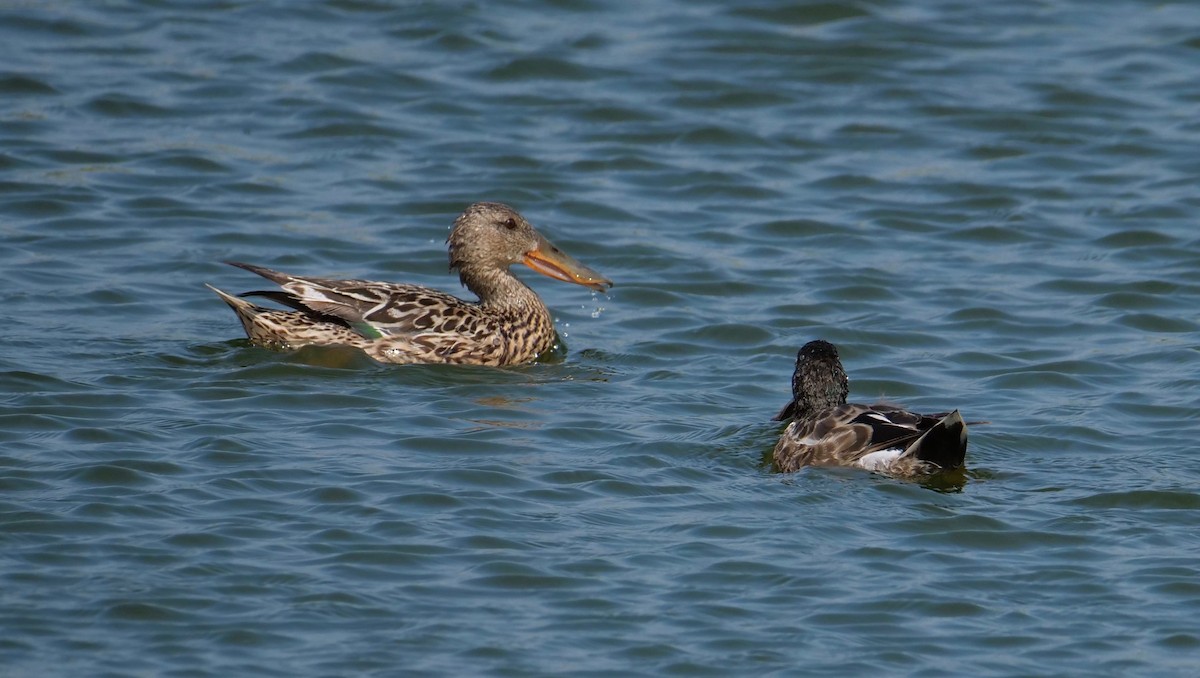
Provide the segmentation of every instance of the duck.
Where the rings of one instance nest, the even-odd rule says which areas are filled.
[[[530,363],[554,347],[557,337],[550,312],[538,295],[509,269],[518,262],[548,277],[604,292],[613,286],[612,281],[574,259],[540,233],[511,206],[494,202],[478,202],[467,207],[455,220],[447,240],[451,273],[457,271],[461,284],[478,297],[477,301],[465,300],[439,290],[411,284],[299,276],[237,261],[224,262],[256,274],[278,285],[280,290],[252,291],[235,296],[210,285],[206,285],[234,310],[252,344],[275,350],[294,350],[305,346],[344,345],[358,348],[377,361],[389,364],[455,364],[504,366]],[[249,301],[245,297],[263,297],[290,309],[286,310],[263,307]]]
[[[773,418],[777,421],[790,421],[774,448],[772,463],[779,472],[793,472],[807,466],[836,466],[857,468],[899,478],[917,478],[964,466],[968,438],[967,426],[958,410],[937,414],[918,414],[895,405],[881,404],[868,405],[848,403],[849,380],[833,343],[818,339],[807,343],[798,350],[792,382],[793,399]]]

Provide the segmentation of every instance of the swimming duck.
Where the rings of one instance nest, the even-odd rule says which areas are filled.
[[[551,314],[538,295],[508,269],[518,261],[549,277],[604,292],[613,282],[575,260],[536,231],[516,210],[504,204],[483,202],[471,205],[456,219],[448,240],[450,271],[457,270],[462,284],[480,298],[478,302],[467,301],[434,289],[409,284],[303,277],[239,262],[226,262],[277,283],[283,291],[254,291],[234,296],[207,285],[236,312],[251,342],[272,349],[292,349],[308,345],[347,345],[360,348],[377,361],[396,364],[443,363],[499,366],[527,363],[554,346],[556,335]],[[261,296],[294,309],[286,311],[261,307],[239,297]]]
[[[778,471],[791,472],[810,465],[855,467],[899,477],[920,476],[963,466],[967,444],[966,425],[957,410],[943,414],[922,415],[888,404],[866,405],[847,403],[849,381],[834,344],[816,339],[804,345],[798,352],[792,383],[793,399],[774,419],[782,421],[792,419],[774,449],[774,465]]]

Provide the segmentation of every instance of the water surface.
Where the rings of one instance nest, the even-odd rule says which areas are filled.
[[[419,4],[348,0],[309,3],[10,2],[0,9],[0,344],[0,662],[6,676],[449,675],[1192,675],[1200,657],[1198,434],[1200,317],[1200,7],[1184,2],[692,2],[660,0],[631,8],[599,0]],[[553,309],[565,347],[561,360],[512,369],[379,365],[351,351],[309,349],[285,355],[248,346],[233,315],[202,283],[238,291],[259,283],[220,261],[235,258],[298,273],[410,281],[457,292],[442,243],[455,214],[481,198],[512,203],[559,245],[618,283],[608,297],[521,272]],[[768,462],[796,348],[817,336],[839,344],[858,400],[886,398],[928,411],[954,407],[991,425],[972,428],[967,474],[919,484],[842,470],[771,474]]]

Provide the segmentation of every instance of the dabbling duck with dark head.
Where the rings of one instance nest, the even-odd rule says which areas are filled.
[[[774,449],[774,465],[778,471],[791,472],[806,466],[842,466],[859,468],[898,477],[920,476],[963,466],[967,445],[967,428],[958,411],[928,415],[914,413],[897,406],[885,404],[865,405],[848,403],[849,381],[834,345],[821,339],[806,343],[798,352],[792,383],[794,399],[776,416],[777,420],[791,420]]]

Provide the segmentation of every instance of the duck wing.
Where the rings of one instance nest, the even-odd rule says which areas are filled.
[[[957,410],[950,412],[929,415],[911,412],[899,407],[887,405],[876,405],[861,408],[861,412],[852,420],[852,424],[870,426],[872,439],[853,463],[867,469],[906,473],[914,473],[932,469],[921,469],[920,463],[931,464],[940,468],[954,468],[962,465],[965,457],[967,439],[966,426]]]
[[[473,313],[476,306],[444,292],[414,285],[350,279],[334,279],[296,276],[240,262],[227,262],[232,265],[255,273],[279,285],[282,291],[265,291],[247,292],[245,296],[262,296],[301,311],[335,318],[366,337],[376,339],[384,337],[446,332],[477,331],[496,331],[493,327],[474,327],[480,323],[489,324],[490,320]]]
[[[778,469],[785,472],[794,471],[804,466],[813,465],[837,466],[842,465],[853,465],[854,461],[871,450],[873,446],[874,428],[869,419],[864,421],[863,417],[869,413],[869,409],[859,405],[848,404],[819,412],[813,416],[792,421],[784,431],[775,449],[775,464]]]

